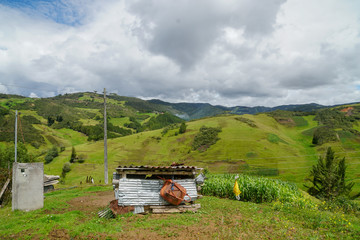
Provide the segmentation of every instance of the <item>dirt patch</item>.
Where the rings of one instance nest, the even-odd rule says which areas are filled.
[[[65,229],[54,229],[49,233],[48,237],[50,237],[48,238],[53,240],[56,239],[70,239],[70,236],[67,230]]]
[[[114,191],[110,191],[98,192],[94,192],[90,195],[78,197],[71,200],[67,202],[71,207],[70,206],[70,211],[74,210],[78,210],[87,213],[91,213],[96,212],[100,209],[105,207],[109,205],[110,201],[115,200]]]
[[[296,124],[293,119],[289,118],[276,118],[277,122],[283,125],[290,126],[296,126]]]
[[[0,233],[0,239],[5,240],[22,239],[24,239],[26,237],[31,236],[31,239],[36,240],[43,239],[40,236],[31,234],[34,232],[30,229],[29,229],[22,231],[16,234],[14,234],[7,236],[2,236]]]

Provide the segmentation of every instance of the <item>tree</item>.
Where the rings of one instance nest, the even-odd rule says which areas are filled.
[[[70,163],[74,163],[74,162],[76,158],[76,152],[74,147],[72,147],[72,153],[71,154]]]
[[[182,134],[186,132],[187,125],[183,122],[183,124],[182,122],[179,129],[179,133]]]
[[[50,126],[53,124],[54,124],[55,120],[53,117],[49,116],[48,117],[47,119],[48,121],[47,125]]]
[[[71,166],[69,162],[67,162],[63,165],[61,177],[63,178],[62,180],[65,178],[67,173],[71,171]]]
[[[346,184],[346,169],[345,158],[339,160],[334,154],[334,151],[329,147],[326,154],[325,159],[323,157],[319,157],[317,164],[313,166],[312,170],[310,172],[310,177],[306,180],[311,182],[313,186],[306,186],[309,194],[314,196],[317,198],[329,201],[336,198],[340,196],[346,196],[348,197],[354,184],[353,182]]]
[[[316,129],[313,134],[313,138],[312,143],[316,145],[322,145],[322,144],[327,142],[338,141],[338,138],[336,133],[335,130],[327,126],[323,126]]]
[[[52,149],[50,149],[45,157],[45,163],[47,164],[51,162],[54,158],[58,156],[58,151],[57,147],[54,146]]]

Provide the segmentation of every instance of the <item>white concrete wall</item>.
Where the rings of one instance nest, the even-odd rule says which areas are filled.
[[[43,163],[14,163],[13,166],[12,196],[12,210],[18,209],[27,211],[42,208],[44,205],[43,179],[44,175],[44,168]]]

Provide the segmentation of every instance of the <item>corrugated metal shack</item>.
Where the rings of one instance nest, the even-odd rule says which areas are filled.
[[[128,206],[132,206],[135,208],[134,213],[150,212],[157,213],[179,212],[190,211],[196,211],[201,205],[193,203],[198,199],[197,186],[198,181],[196,175],[203,169],[192,166],[119,166],[113,174],[113,185],[115,193],[115,197],[118,202],[118,205],[123,207]],[[164,183],[159,177],[167,179],[172,179],[184,187],[191,198],[191,204],[184,205],[184,201],[180,206],[172,206],[160,196],[160,191]],[[185,200],[189,200],[186,196]]]

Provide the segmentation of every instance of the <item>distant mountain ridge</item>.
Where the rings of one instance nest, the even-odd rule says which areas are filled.
[[[237,114],[241,115],[244,114],[254,114],[275,111],[275,110],[296,111],[311,112],[320,109],[324,108],[333,107],[321,105],[314,103],[304,104],[300,104],[282,105],[274,107],[269,107],[259,106],[251,107],[241,106],[227,107],[219,105],[214,106],[208,103],[171,103],[156,99],[152,100],[148,100],[148,102],[158,105],[161,105],[167,108],[167,110],[181,118],[188,120],[196,119],[213,116],[226,113]]]
[[[349,103],[327,106],[314,103],[302,104],[296,104],[282,105],[273,107],[257,106],[253,107],[239,106],[228,107],[220,105],[212,105],[208,103],[190,103],[188,102],[172,103],[157,99],[145,100],[139,98],[133,97],[120,96],[116,94],[110,93],[107,98],[120,102],[124,102],[126,107],[143,113],[160,112],[168,112],[176,116],[185,120],[191,120],[215,116],[221,114],[236,114],[240,115],[245,114],[253,114],[277,111],[275,110],[293,111],[310,112],[325,108],[329,108],[344,105],[357,104],[355,103]],[[45,99],[51,100],[58,99],[66,99],[79,97],[81,95],[87,95],[101,99],[102,95],[101,94],[86,92],[80,92],[78,93],[67,94]],[[0,99],[23,98],[27,98],[19,95],[14,95],[0,94]],[[100,108],[101,104],[98,100],[96,108]],[[95,104],[88,101],[89,106]]]

